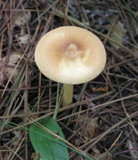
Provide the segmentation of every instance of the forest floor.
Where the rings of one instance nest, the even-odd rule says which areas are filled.
[[[50,80],[41,74],[34,61],[34,53],[36,44],[42,35],[56,27],[69,25],[81,27],[87,29],[97,35],[101,40],[106,48],[107,56],[107,61],[103,72],[96,78],[85,84],[74,86],[74,92],[73,103],[60,110],[57,119],[65,135],[66,140],[78,148],[91,155],[98,160],[138,160],[138,9],[138,5],[137,0],[66,0],[68,1],[60,0],[1,0],[0,3],[0,160],[37,160],[31,155],[35,152],[28,136],[28,129],[31,123],[30,118],[38,120],[53,114],[56,102],[56,97],[57,83]],[[69,150],[70,160],[87,160],[76,153]]]

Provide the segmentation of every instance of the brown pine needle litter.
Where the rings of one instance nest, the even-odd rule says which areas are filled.
[[[28,137],[28,131],[29,125],[42,119],[53,115],[56,102],[56,97],[57,83],[50,80],[41,74],[34,61],[34,51],[39,39],[46,33],[51,30],[60,26],[76,26],[84,28],[96,34],[104,44],[107,54],[107,62],[103,72],[98,77],[84,85],[74,85],[73,103],[59,109],[57,119],[65,135],[66,142],[80,151],[84,152],[99,160],[138,160],[138,10],[137,12],[138,5],[137,0],[74,0],[69,0],[65,1],[61,0],[35,0],[27,1],[23,0],[19,1],[15,0],[1,0],[0,3],[0,160],[34,160],[39,159],[34,150]],[[69,160],[85,160],[83,157],[69,149]],[[62,94],[62,87],[59,92]]]

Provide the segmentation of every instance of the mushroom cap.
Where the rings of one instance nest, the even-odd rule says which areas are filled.
[[[38,67],[43,74],[47,77],[54,81],[62,83],[71,84],[79,84],[87,82],[93,79],[100,74],[104,67],[106,62],[106,54],[105,49],[102,43],[98,37],[89,31],[85,29],[79,27],[71,26],[64,26],[52,30],[44,35],[37,44],[35,52],[35,61]]]

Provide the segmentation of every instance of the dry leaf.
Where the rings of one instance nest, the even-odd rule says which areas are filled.
[[[90,138],[92,138],[94,135],[95,131],[98,127],[98,122],[97,124],[98,118],[99,117],[94,117],[96,118],[89,119],[89,120],[85,128],[85,132],[84,130],[85,136],[86,136]]]
[[[29,22],[31,18],[31,13],[29,12],[21,12],[17,14],[16,14],[13,20],[13,25],[18,26],[18,27],[23,26]]]
[[[128,138],[126,145],[126,147],[130,150],[130,154],[132,158],[132,159],[137,160],[138,158],[138,150],[136,149],[134,148],[136,148],[133,143],[134,142],[131,142]]]
[[[13,71],[18,62],[21,58],[21,54],[17,53],[19,52],[14,52],[10,55],[9,60],[7,66],[5,69],[6,74],[9,78],[11,75],[12,74],[13,74],[12,78],[14,81],[17,77],[19,73],[20,69],[22,65],[20,64],[14,72]],[[6,61],[6,58],[3,59]]]
[[[13,142],[12,144],[13,146],[17,144],[17,139],[21,137],[21,130],[13,130],[13,132],[12,132],[15,136],[12,138]]]
[[[29,34],[23,34],[25,35],[20,35],[22,36],[18,37],[19,41],[19,43],[24,44],[28,44],[29,42]]]
[[[88,117],[85,115],[80,115],[79,119],[78,119],[74,121],[78,123],[78,127],[80,127],[84,125],[83,130],[81,132],[80,130],[80,135],[82,135],[82,136],[83,140],[82,138],[83,143],[85,143],[92,139],[94,136],[95,132],[98,127],[98,123],[97,120],[98,122],[98,117],[93,118],[89,117]],[[84,124],[86,121],[87,123],[85,125]],[[77,140],[76,141],[77,143]]]
[[[36,160],[40,160],[40,154],[38,153],[33,153],[32,152],[31,159]]]
[[[123,44],[123,39],[126,33],[126,31],[122,23],[121,22],[117,22],[116,25],[115,23],[112,29],[112,31],[110,37],[115,41],[120,44]],[[119,49],[119,46],[116,44],[112,42],[109,42],[117,49]]]

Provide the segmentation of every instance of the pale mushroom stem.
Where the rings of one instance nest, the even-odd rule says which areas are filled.
[[[73,84],[64,84],[63,98],[62,106],[64,106],[68,105],[72,103],[73,95]]]

